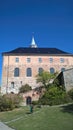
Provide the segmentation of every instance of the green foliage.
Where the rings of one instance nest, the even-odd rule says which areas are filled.
[[[42,72],[38,75],[37,76],[37,83],[39,83],[39,82],[43,84],[45,88],[46,87],[48,86],[46,85],[50,83],[48,82],[52,79],[54,79],[57,73],[52,74],[48,72],[44,71]]]
[[[32,101],[33,106],[34,105],[38,105],[38,101]]]
[[[53,85],[65,91],[65,87],[62,85],[60,85],[59,80],[56,78],[53,83],[52,85]]]
[[[45,93],[44,94],[43,96],[42,94],[42,98],[41,96],[38,102],[38,104],[45,105],[56,105],[66,103],[71,101],[70,97],[69,96],[65,91],[63,86],[59,86],[59,81],[56,79],[55,78],[57,75],[57,73],[51,74],[47,72],[43,71],[42,74],[41,72],[39,76],[38,74],[37,82],[41,82],[44,86],[46,89]],[[52,79],[55,79],[53,83],[51,84],[48,82]]]
[[[4,111],[13,110],[15,108],[19,107],[21,100],[22,99],[19,95],[15,94],[5,94],[7,95],[0,96],[0,111]]]
[[[39,103],[41,103],[43,105],[57,105],[69,102],[70,100],[69,96],[67,95],[65,91],[60,88],[56,86],[52,86],[51,87],[50,86],[42,97],[41,99],[40,97]]]
[[[59,85],[59,82],[57,78],[56,80],[56,77],[58,73],[51,74],[47,72],[42,71],[44,72],[40,73],[40,75],[38,75],[37,82],[41,82],[44,86],[46,89],[45,93],[44,94],[43,96],[42,94],[42,98],[41,96],[38,102],[38,104],[45,105],[56,105],[65,103],[73,101],[70,99],[73,99],[73,89],[70,93],[69,91],[69,94],[67,94],[64,87]],[[55,79],[53,83],[51,85],[49,81],[52,79]]]
[[[72,89],[68,91],[68,94],[73,101],[73,89]]]
[[[19,90],[19,93],[24,93],[29,91],[32,90],[31,86],[30,86],[27,84],[23,85],[22,85]]]
[[[59,86],[59,80],[56,78],[53,83],[55,87],[56,86]]]

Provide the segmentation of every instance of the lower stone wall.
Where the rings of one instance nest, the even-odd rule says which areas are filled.
[[[73,88],[73,68],[71,69],[69,69],[63,72],[64,78],[64,83],[66,90],[67,91],[68,91]]]
[[[13,92],[14,93],[18,93],[19,91],[19,89],[22,85],[29,84],[31,87],[33,89],[41,85],[42,84],[36,83],[36,78],[32,77],[33,78],[26,78],[28,77],[24,78],[23,77],[21,78],[9,78],[8,83],[6,81],[6,77],[5,80],[4,79],[3,84],[1,88],[1,93],[6,94],[4,93],[9,93]],[[12,82],[14,82],[14,88],[12,88],[11,83]]]

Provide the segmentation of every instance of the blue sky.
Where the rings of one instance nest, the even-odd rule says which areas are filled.
[[[38,47],[55,47],[67,52],[73,53],[73,0],[0,0],[0,60],[0,74],[1,76],[2,62],[2,58],[1,53],[3,52],[12,50],[18,47],[27,47],[30,45],[33,33],[34,31],[34,37]]]

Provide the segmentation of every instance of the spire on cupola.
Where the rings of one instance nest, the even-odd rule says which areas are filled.
[[[30,47],[33,48],[37,48],[37,44],[35,42],[34,37],[33,35],[32,40]]]

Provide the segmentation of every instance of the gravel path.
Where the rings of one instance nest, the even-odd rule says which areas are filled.
[[[0,130],[15,130],[11,128],[4,124],[5,123],[0,122]]]

